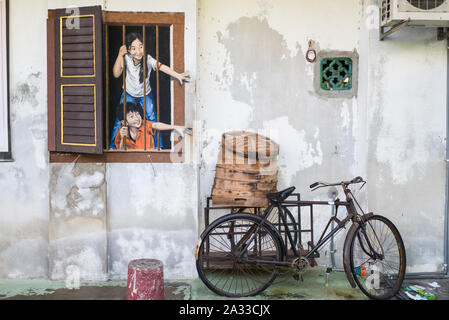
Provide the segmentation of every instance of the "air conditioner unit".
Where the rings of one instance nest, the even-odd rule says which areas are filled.
[[[449,0],[381,0],[380,19],[380,26],[384,27],[388,26],[392,27],[404,21],[409,21],[408,26],[435,27],[449,27]]]

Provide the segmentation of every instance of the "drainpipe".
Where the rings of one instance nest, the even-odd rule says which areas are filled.
[[[444,251],[445,273],[446,271],[445,278],[449,277],[449,229],[448,231],[449,225],[449,161],[448,163],[449,155],[449,142],[448,138],[449,132],[449,36],[447,33],[447,27],[446,29],[446,40],[447,62],[447,72],[446,95],[446,162],[446,187],[445,208],[444,231]]]
[[[447,55],[447,66],[446,64],[447,72],[446,95],[446,155],[445,159],[446,177],[445,211],[444,228],[444,275],[447,279],[449,276],[449,237],[448,233],[449,223],[449,142],[448,138],[449,132],[449,39],[448,28],[445,28],[446,47]]]

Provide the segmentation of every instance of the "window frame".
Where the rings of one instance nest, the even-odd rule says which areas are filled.
[[[185,13],[140,12],[102,11],[102,26],[106,25],[147,26],[170,26],[174,29],[172,33],[173,55],[172,68],[179,72],[185,71],[184,52]],[[118,151],[103,150],[103,154],[65,153],[50,151],[49,163],[68,162],[77,161],[83,163],[150,163],[184,163],[184,155],[185,139],[181,139],[174,143],[172,150],[148,151]],[[185,86],[181,86],[175,84],[173,87],[173,125],[185,126]],[[48,60],[49,62],[49,72],[54,63],[54,49],[51,51],[52,46],[51,39],[47,39],[47,46],[49,54]],[[55,130],[50,129],[52,125],[49,120],[49,151]],[[48,94],[49,100],[49,104],[51,104],[51,99],[54,94],[49,90]],[[53,10],[49,10],[49,21],[53,13]],[[49,119],[51,119],[51,115],[49,110]],[[102,126],[106,126],[105,122]],[[103,108],[105,111],[105,104]]]
[[[10,120],[9,85],[10,87],[9,78],[9,0],[2,0],[1,3],[2,15],[0,18],[0,23],[2,23],[2,29],[3,33],[1,36],[2,41],[0,49],[2,50],[3,59],[0,63],[2,63],[4,69],[2,74],[1,74],[3,86],[2,91],[6,94],[2,97],[2,101],[1,103],[2,107],[0,112],[4,113],[6,125],[4,129],[5,132],[1,132],[0,134],[7,133],[7,141],[4,142],[7,146],[7,151],[0,151],[0,162],[9,162],[13,161],[12,157],[11,144],[11,131]]]

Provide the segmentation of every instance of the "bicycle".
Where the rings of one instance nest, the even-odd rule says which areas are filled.
[[[382,216],[364,212],[348,186],[363,183],[360,189],[367,183],[360,176],[350,180],[335,183],[315,182],[310,187],[313,191],[320,188],[336,186],[342,187],[347,201],[336,200],[332,203],[325,201],[286,201],[296,188],[292,187],[268,196],[270,203],[267,209],[262,211],[260,215],[239,212],[226,215],[215,220],[202,233],[196,249],[196,265],[199,276],[206,286],[217,294],[229,297],[245,297],[257,295],[271,285],[279,273],[280,268],[290,267],[293,271],[296,280],[309,265],[311,260],[319,256],[318,250],[326,244],[329,239],[352,222],[345,239],[343,250],[343,261],[344,269],[350,284],[354,289],[357,285],[365,295],[372,299],[389,299],[396,295],[401,287],[405,275],[406,257],[403,241],[398,230],[391,221]],[[331,205],[335,205],[336,213],[329,220],[316,245],[309,241],[309,250],[305,250],[300,243],[298,249],[290,230],[285,209],[289,206]],[[290,246],[290,250],[277,229],[268,219],[275,209],[284,227]],[[338,207],[345,207],[347,214],[343,220],[337,219]],[[337,225],[326,233],[333,220]],[[293,261],[287,261],[291,250],[293,255]]]

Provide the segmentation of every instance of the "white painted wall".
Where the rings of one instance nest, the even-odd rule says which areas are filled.
[[[221,133],[232,129],[267,130],[280,145],[279,174],[278,190],[295,184],[304,199],[328,199],[326,191],[310,193],[307,186],[318,180],[337,181],[365,174],[364,158],[359,156],[365,145],[365,101],[360,98],[324,98],[316,93],[314,87],[314,64],[307,62],[304,57],[308,47],[308,41],[313,40],[315,50],[360,51],[360,29],[362,6],[361,1],[219,1],[199,0],[199,118],[204,122],[205,130],[203,140],[203,160],[201,168],[201,199],[204,207],[204,199],[211,191]],[[318,208],[315,214],[316,227],[322,226],[330,216],[330,209]]]
[[[445,186],[446,123],[447,49],[447,41],[437,41],[436,29],[405,28],[392,35],[385,41],[381,42],[377,40],[378,35],[376,29],[365,33],[369,41],[369,61],[366,80],[370,84],[367,97],[368,105],[368,155],[367,164],[369,181],[376,182],[369,185],[369,209],[381,213],[391,218],[399,228],[404,239],[407,255],[407,272],[435,272],[443,270]]]
[[[19,278],[46,277],[48,268],[47,249],[48,244],[49,186],[49,174],[47,144],[46,113],[47,88],[46,83],[46,1],[10,1],[10,45],[9,49],[10,61],[10,110],[12,149],[13,162],[0,164],[0,201],[1,205],[0,224],[0,278]]]
[[[382,43],[377,40],[377,30],[368,24],[373,15],[369,8],[377,1],[345,0],[296,1],[292,0],[196,0],[65,1],[57,0],[13,0],[10,11],[10,92],[13,163],[0,163],[0,278],[64,278],[67,265],[89,262],[82,271],[83,278],[100,279],[104,277],[125,278],[128,260],[145,257],[163,259],[167,278],[195,278],[194,251],[197,238],[204,225],[202,209],[212,187],[221,134],[232,129],[248,129],[271,134],[280,145],[280,172],[278,189],[295,184],[304,199],[327,199],[326,191],[310,193],[307,185],[317,180],[340,180],[362,175],[368,179],[367,188],[359,193],[361,204],[392,219],[403,234],[408,256],[408,271],[441,271],[443,259],[444,172],[446,97],[446,44],[436,41],[436,30],[403,29]],[[112,11],[153,11],[184,12],[186,16],[185,43],[185,62],[193,81],[186,86],[186,124],[196,126],[189,154],[201,156],[200,161],[183,164],[115,164],[79,166],[67,178],[56,175],[64,168],[48,164],[46,94],[46,10],[74,5],[96,5]],[[313,84],[315,66],[304,59],[308,40],[313,40],[316,51],[338,50],[355,52],[359,57],[358,93],[355,98],[324,98],[316,93]],[[93,215],[83,220],[57,220],[55,206],[63,206],[66,200],[64,188],[56,190],[49,184],[70,180],[69,184],[78,185],[80,177],[89,177],[81,187],[95,182],[96,172],[101,173],[98,197],[102,197],[105,215],[95,220]],[[315,211],[316,227],[322,226],[331,213],[328,209]],[[341,256],[342,233],[337,239],[337,258]],[[93,194],[83,190],[84,200],[89,199]],[[94,201],[84,208],[98,208]]]
[[[347,0],[341,1],[239,1],[199,0],[199,111],[198,116],[204,123],[200,194],[203,207],[205,196],[210,195],[221,134],[232,129],[269,130],[280,144],[280,161],[279,190],[294,184],[305,199],[328,199],[325,191],[311,194],[307,186],[314,181],[339,181],[359,175],[367,178],[367,188],[359,194],[363,206],[388,217],[397,225],[403,235],[407,251],[409,272],[441,271],[443,260],[443,237],[445,170],[444,172],[446,101],[446,43],[436,40],[436,29],[404,29],[383,42],[378,41],[376,1]],[[358,52],[359,58],[358,95],[354,99],[324,98],[317,95],[313,87],[313,64],[306,62],[304,57],[309,40],[313,40],[317,51],[341,50]],[[330,214],[330,209],[321,209],[315,215],[316,231],[323,227]],[[337,236],[338,261],[341,267],[341,243],[344,233]],[[319,261],[323,264],[329,263],[326,258]]]
[[[0,278],[38,278],[65,279],[73,266],[77,267],[82,280],[102,280],[108,277],[117,278],[127,278],[127,263],[134,258],[151,258],[164,260],[166,278],[194,278],[194,251],[197,240],[197,214],[198,210],[197,171],[195,164],[117,164],[113,165],[49,164],[47,148],[46,24],[47,10],[75,6],[102,5],[104,10],[123,11],[185,12],[185,68],[195,79],[196,63],[196,1],[62,1],[32,1],[16,0],[11,2],[11,44],[10,48],[11,66],[11,105],[12,145],[15,162],[1,164],[0,169],[0,200],[3,208],[0,218]],[[186,124],[192,127],[195,114],[195,83],[186,87]]]

